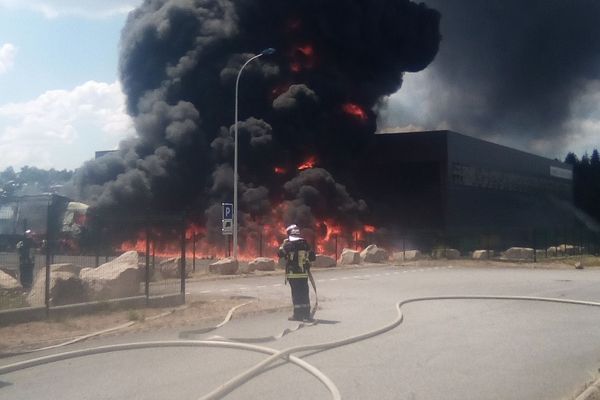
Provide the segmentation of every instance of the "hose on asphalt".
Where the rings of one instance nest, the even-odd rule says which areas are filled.
[[[343,346],[367,339],[384,333],[396,327],[402,323],[403,319],[403,315],[401,307],[406,304],[425,301],[440,300],[509,300],[532,301],[549,302],[593,306],[600,307],[600,303],[596,302],[551,298],[514,296],[431,296],[427,297],[414,298],[401,301],[396,304],[397,316],[394,321],[380,328],[358,335],[339,340],[308,345],[291,347],[280,351],[276,353],[225,383],[206,395],[201,397],[200,400],[210,400],[219,399],[226,395],[263,371],[271,364],[281,358],[285,359],[294,353],[317,350],[331,349]],[[337,399],[334,395],[332,399]]]
[[[264,360],[203,396],[199,400],[220,399],[267,369],[271,364],[280,359],[288,360],[303,368],[319,379],[326,387],[334,400],[340,400],[341,396],[333,381],[317,369],[299,358],[291,354],[295,353],[318,350],[327,350],[358,342],[384,333],[400,325],[403,320],[402,306],[410,303],[445,300],[504,300],[548,302],[566,304],[600,307],[600,303],[597,302],[552,298],[521,296],[478,296],[451,295],[447,296],[433,296],[413,298],[401,301],[396,304],[397,316],[393,321],[379,328],[357,335],[338,340],[307,345],[290,347],[279,351],[265,347],[250,344],[224,341],[168,341],[135,343],[107,346],[75,351],[36,358],[0,367],[0,375],[34,366],[77,357],[114,351],[156,347],[199,346],[234,348],[264,352],[271,355]]]

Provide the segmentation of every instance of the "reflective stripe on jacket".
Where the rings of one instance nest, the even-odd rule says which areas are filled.
[[[308,272],[311,266],[311,263],[314,259],[314,252],[312,252],[307,242],[303,238],[302,240],[290,241],[286,239],[279,249],[279,256],[286,259],[286,275],[287,279],[308,278]]]

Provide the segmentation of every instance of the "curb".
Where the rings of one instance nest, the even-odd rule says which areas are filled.
[[[585,391],[575,398],[575,400],[600,400],[600,378],[599,378],[586,389]]]

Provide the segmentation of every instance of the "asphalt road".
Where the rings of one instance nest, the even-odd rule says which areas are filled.
[[[344,347],[301,356],[335,381],[344,399],[568,399],[597,376],[600,360],[600,308],[561,304],[487,300],[445,300],[405,305],[405,320],[400,326],[382,335]],[[320,306],[317,325],[303,328],[276,341],[259,343],[276,349],[343,338],[382,326],[396,318],[395,302],[405,298],[440,295],[485,295],[538,296],[600,301],[600,270],[482,269],[449,266],[422,268],[384,266],[316,272]],[[230,350],[201,348],[142,350],[91,356],[33,368],[0,376],[0,399],[196,399],[265,358],[262,354]],[[316,379],[297,367],[281,362],[228,395],[227,399],[327,399],[331,396]],[[289,288],[283,286],[282,277],[256,277],[243,279],[190,283],[187,290],[210,297],[215,294],[234,295],[289,301]],[[203,339],[216,335],[225,337],[264,338],[296,324],[287,321],[287,313],[278,312],[234,320],[218,330],[194,338]],[[68,349],[145,340],[178,339],[180,331],[165,329],[157,332],[101,338],[73,346]],[[21,358],[1,359],[0,364],[7,364]]]

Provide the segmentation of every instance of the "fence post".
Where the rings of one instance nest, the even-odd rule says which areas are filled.
[[[259,257],[262,257],[263,255],[263,235],[262,226],[261,229],[259,232]]]
[[[402,238],[403,254],[403,262],[406,262],[406,234],[404,234]]]
[[[145,290],[146,304],[148,307],[149,301],[149,296],[150,292],[149,291],[150,269],[150,230],[147,222],[146,228],[145,247]]]
[[[181,236],[181,249],[180,266],[181,288],[181,295],[185,304],[185,294],[186,286],[185,288],[186,266],[186,238],[185,219],[186,218],[182,217]]]
[[[153,237],[152,239],[152,266],[151,270],[153,274],[155,270],[155,255],[156,245],[156,241]]]
[[[192,241],[192,257],[193,255],[192,264],[193,268],[192,269],[194,273],[196,270],[196,245],[197,235],[194,231]]]
[[[46,239],[45,280],[45,292],[44,294],[45,298],[46,316],[49,317],[50,311],[50,277],[51,273],[50,268],[52,257],[52,224],[51,211],[52,209],[50,200],[47,207],[46,235]]]
[[[533,262],[536,263],[537,261],[537,250],[536,235],[536,231],[535,227],[532,231],[532,236],[533,254]]]
[[[338,250],[338,234],[335,234],[334,239],[335,237],[335,252],[334,257],[337,262],[338,256],[337,258]]]

